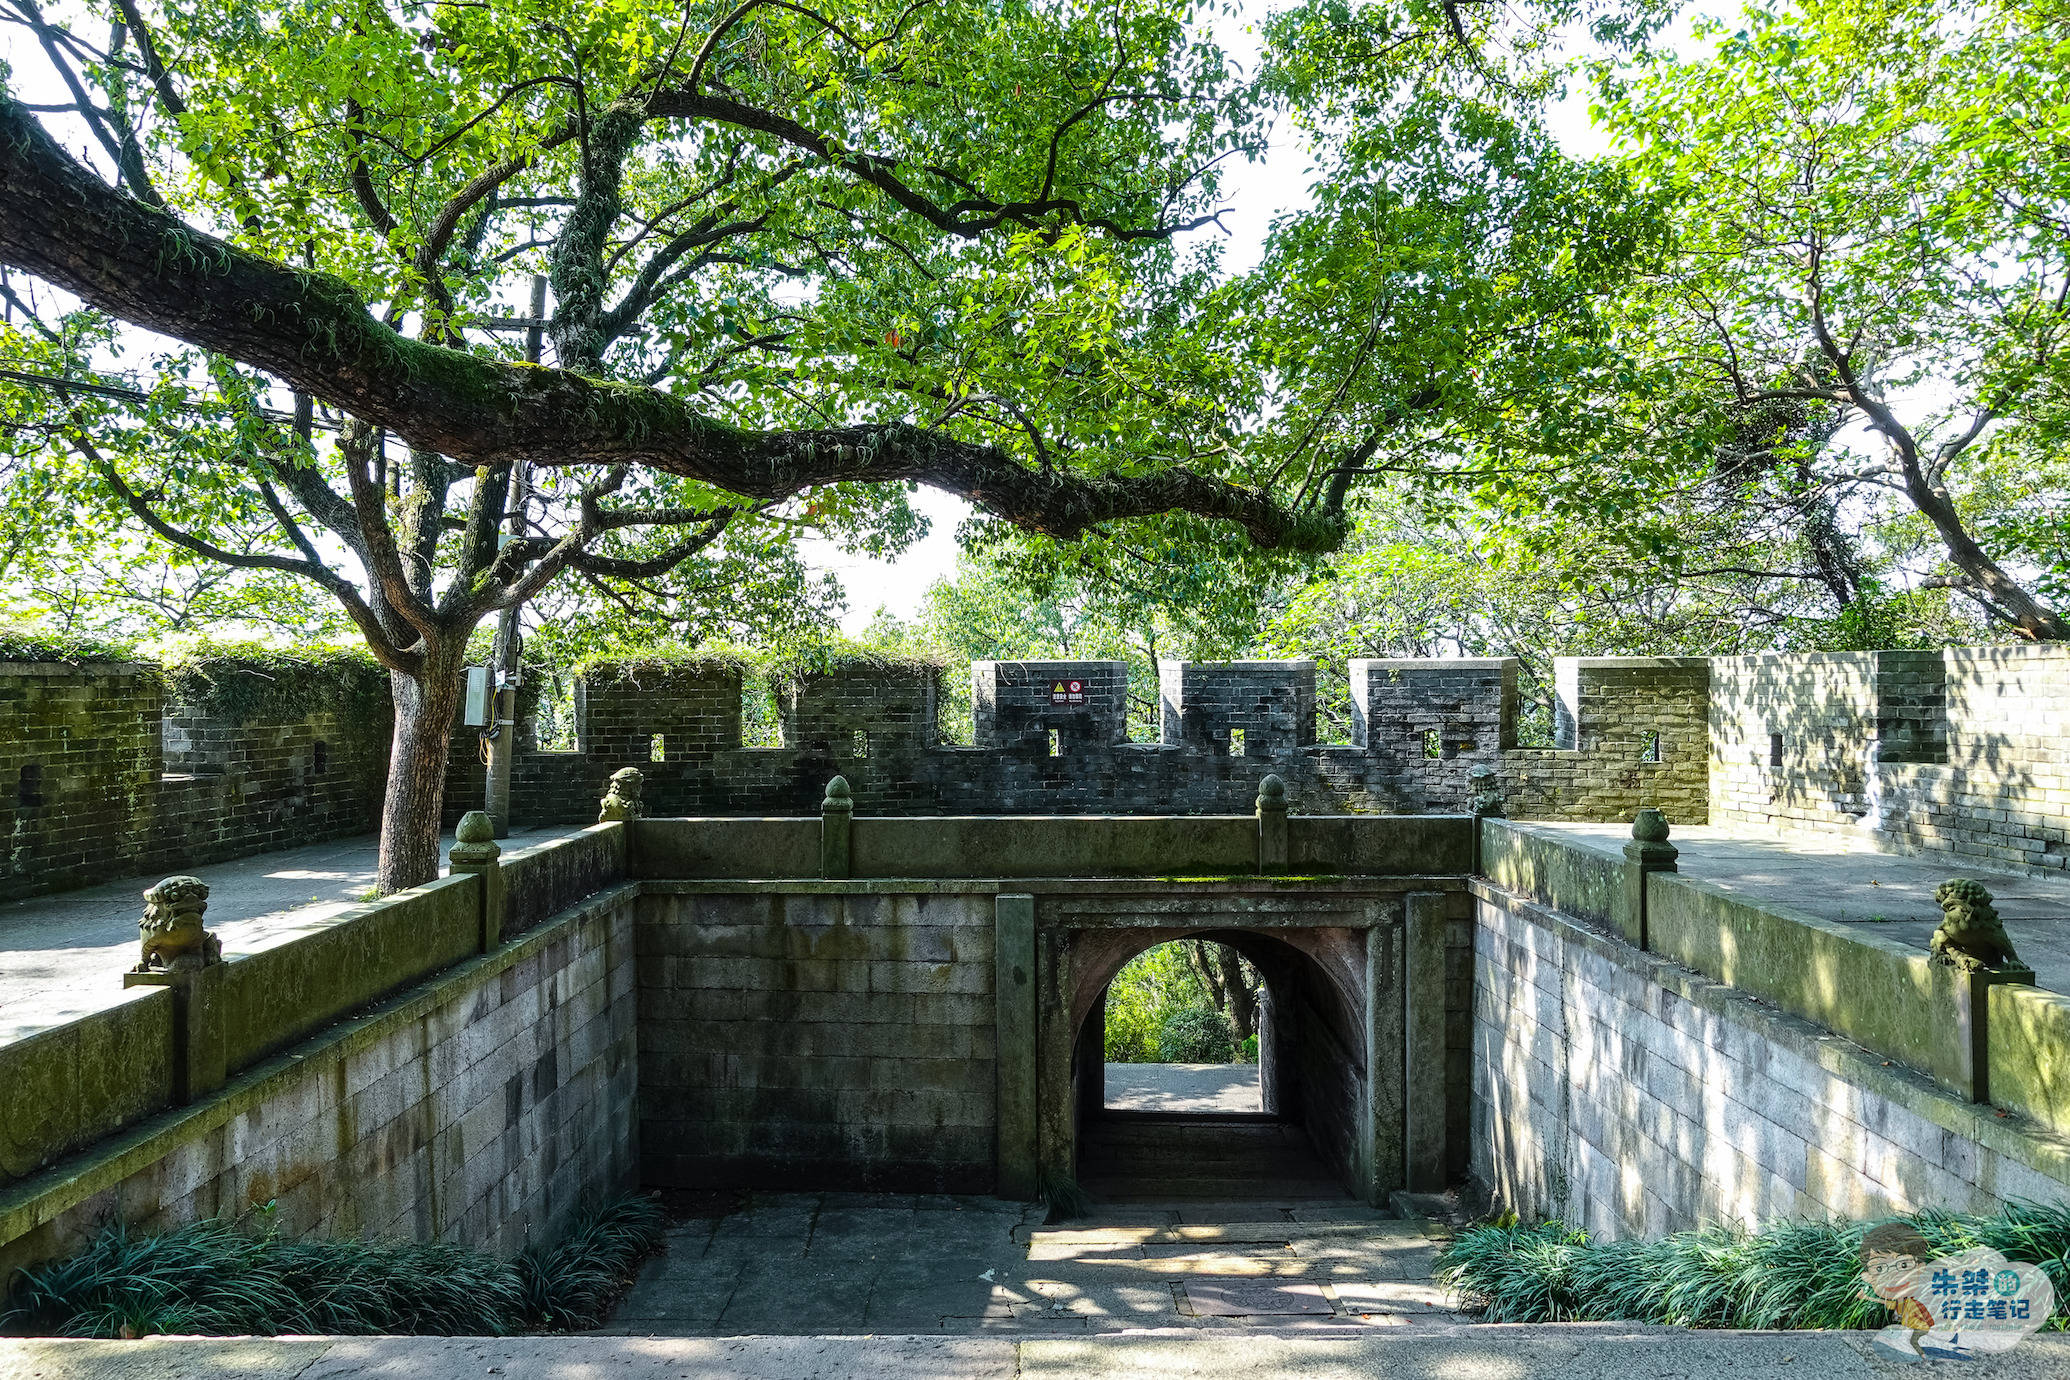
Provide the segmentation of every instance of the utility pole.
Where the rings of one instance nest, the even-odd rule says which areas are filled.
[[[511,820],[511,791],[514,763],[517,694],[520,677],[521,644],[516,605],[500,613],[492,660],[494,684],[492,721],[484,735],[486,769],[485,810],[493,825],[496,839],[509,836]],[[536,365],[542,358],[547,278],[534,274],[531,286],[530,319],[526,329],[526,359]],[[514,464],[510,487],[506,541],[521,538],[524,509],[528,494],[529,476],[524,460]]]

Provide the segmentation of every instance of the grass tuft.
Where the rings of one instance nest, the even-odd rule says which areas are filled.
[[[1038,1174],[1038,1194],[1047,1209],[1046,1221],[1050,1223],[1074,1220],[1086,1216],[1092,1205],[1092,1199],[1069,1173],[1043,1168]]]
[[[249,1235],[220,1220],[205,1220],[156,1235],[134,1235],[119,1225],[106,1228],[78,1257],[21,1270],[0,1314],[0,1334],[108,1338],[155,1335],[505,1335],[519,1331],[592,1327],[600,1323],[639,1261],[661,1242],[662,1215],[650,1198],[620,1198],[583,1213],[567,1236],[550,1247],[528,1249],[515,1263],[457,1245]]]
[[[1560,1221],[1529,1224],[1506,1220],[1462,1230],[1437,1256],[1437,1279],[1484,1313],[1489,1322],[1620,1321],[1700,1328],[1765,1329],[1859,1329],[1880,1327],[1890,1319],[1886,1307],[1863,1293],[1861,1243],[1870,1223],[1810,1220],[1783,1221],[1757,1231],[1716,1224],[1654,1240],[1594,1241]],[[2050,1325],[2058,1330],[2070,1323],[2070,1205],[2014,1203],[1989,1216],[1926,1211],[1908,1219],[1938,1255],[1982,1245],[2041,1268],[2056,1287],[2059,1308]]]
[[[640,1263],[661,1246],[665,1220],[659,1205],[650,1197],[623,1197],[584,1212],[569,1233],[553,1246],[528,1248],[517,1260],[524,1314],[531,1327],[560,1331],[583,1330],[602,1325],[615,1301],[631,1283]]]

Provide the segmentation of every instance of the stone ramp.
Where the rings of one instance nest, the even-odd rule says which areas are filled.
[[[1146,1334],[1044,1339],[859,1336],[698,1338],[642,1337],[240,1339],[104,1342],[0,1339],[0,1376],[23,1380],[439,1380],[495,1376],[500,1380],[921,1380],[1245,1380],[1297,1376],[1309,1380],[1650,1380],[1864,1380],[1921,1373],[1922,1367],[1872,1356],[1867,1333],[1708,1333],[1581,1324],[1526,1327],[1451,1326],[1426,1330],[1297,1336],[1243,1332],[1202,1335]],[[2033,1338],[2011,1353],[1954,1367],[1967,1380],[2070,1380],[2070,1337]]]
[[[1080,1125],[1079,1185],[1098,1202],[1185,1200],[1351,1200],[1341,1183],[1316,1154],[1307,1133],[1298,1126],[1263,1115],[1109,1111]]]

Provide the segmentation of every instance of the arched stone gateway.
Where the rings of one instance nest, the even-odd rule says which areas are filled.
[[[1113,890],[1001,896],[1001,1191],[1078,1181],[1082,1135],[1103,1104],[1102,1002],[1108,985],[1129,959],[1171,939],[1206,938],[1235,948],[1258,968],[1271,994],[1269,1023],[1261,1034],[1261,1070],[1268,1114],[1300,1130],[1346,1192],[1380,1204],[1396,1189],[1440,1185],[1446,1166],[1446,959],[1448,895],[1440,891],[1407,891],[1379,880],[1229,880],[1117,885]],[[1013,1047],[1009,981],[1016,964],[1009,950],[1023,935],[1030,948],[1031,1047],[1023,1058]],[[1017,1125],[1009,1079],[1032,1075],[1033,1124]]]

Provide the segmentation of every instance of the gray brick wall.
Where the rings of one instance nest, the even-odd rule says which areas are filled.
[[[167,678],[151,663],[4,663],[0,676],[0,900],[142,873],[175,871],[231,857],[373,830],[386,777],[387,717],[366,723],[364,696],[349,704],[325,688],[280,713],[256,712],[234,721],[196,706],[168,702]]]
[[[1708,776],[1711,663],[1707,658],[1657,658],[1563,658],[1556,660],[1556,750],[1512,749],[1503,753],[1503,777],[1511,818],[1557,820],[1627,820],[1642,805],[1660,808],[1672,824],[1709,824]]]
[[[1930,1207],[1974,1212],[2014,1198],[2060,1200],[2070,1188],[2059,1152],[2049,1144],[1839,1039],[1538,908],[1484,890],[1476,912],[1474,976],[1472,1174],[1500,1206],[1528,1215],[1555,1215],[1600,1237],[1653,1236],[1718,1220],[1753,1224],[1788,1216],[1871,1218]]]
[[[996,1130],[992,894],[841,894],[807,891],[669,893],[665,884],[651,884],[639,907],[641,1162],[650,1186],[693,1188],[735,1184],[989,1193],[993,1185]]]
[[[1742,657],[1716,661],[1711,709],[1710,794],[1718,823],[1839,835],[1902,852],[1930,852],[1971,859],[1981,866],[2059,876],[2070,858],[2070,648],[2043,646]]]
[[[1352,740],[1378,768],[1375,777],[1392,785],[1389,807],[1405,812],[1458,808],[1457,803],[1471,795],[1468,773],[1475,764],[1502,769],[1506,750],[1515,749],[1518,663],[1514,659],[1432,660],[1353,659],[1349,664]]]
[[[1162,741],[1219,756],[1285,755],[1314,743],[1315,735],[1315,664],[1311,661],[1209,663],[1159,662],[1159,698]]]

